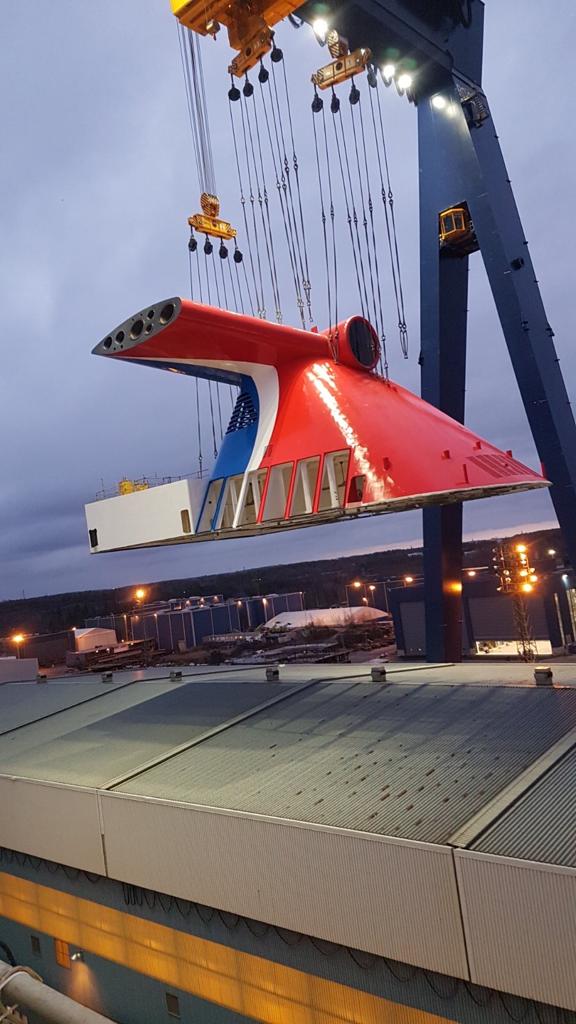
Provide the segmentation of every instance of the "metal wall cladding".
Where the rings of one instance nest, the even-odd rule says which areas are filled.
[[[123,790],[130,794],[218,807],[432,843],[443,843],[576,724],[576,690],[549,688],[379,684],[344,679],[340,682],[321,682],[236,725],[230,731],[208,739],[125,784]]]
[[[158,641],[158,645],[161,650],[166,650],[170,651],[173,649],[171,625],[170,620],[170,615],[166,614],[160,614],[155,620],[157,629]]]
[[[574,951],[576,947],[576,873],[573,869],[508,860],[467,851],[456,851],[455,858],[472,982],[576,1011],[576,976]]]
[[[262,598],[253,598],[251,599],[247,599],[246,604],[248,611],[250,626],[251,630],[267,621],[268,617],[263,603]]]
[[[196,646],[196,641],[195,637],[193,619],[192,614],[189,612],[184,614],[183,618],[184,630],[184,635],[186,646],[189,649]]]
[[[468,976],[451,850],[444,848],[258,819],[253,817],[127,798],[114,794],[101,795],[108,870],[112,877],[342,944],[459,977]]]
[[[203,638],[213,634],[214,632],[211,609],[207,608],[196,609],[192,612],[196,642],[197,646],[202,643]]]
[[[171,643],[171,650],[178,650],[181,643],[185,643],[184,614],[181,612],[170,613]]]
[[[512,640],[516,637],[517,631],[514,622],[512,598],[498,594],[493,596],[473,597],[466,597],[472,622],[474,640]],[[543,600],[539,597],[533,597],[528,600],[527,605],[533,634],[536,639],[547,639],[549,635]]]
[[[100,874],[106,874],[98,809],[98,795],[94,792],[62,786],[56,787],[40,782],[0,776],[0,846]]]
[[[519,800],[490,828],[473,845],[473,849],[480,852],[576,868],[576,823],[575,804],[576,782],[576,750],[572,750]]]
[[[223,634],[231,631],[231,627],[230,616],[228,606],[224,605],[216,606],[211,609],[213,628],[215,634]]]
[[[425,625],[424,602],[401,602],[400,609],[404,642],[404,652],[408,655],[422,655],[425,648]]]

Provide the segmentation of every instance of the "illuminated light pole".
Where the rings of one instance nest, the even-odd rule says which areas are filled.
[[[15,644],[17,653],[17,658],[20,659],[20,650],[25,638],[24,634],[20,633],[16,633],[11,637],[11,641]]]
[[[537,652],[536,642],[534,638],[526,598],[533,593],[538,581],[538,577],[530,563],[527,544],[521,542],[514,545],[502,543],[493,551],[493,564],[500,581],[499,591],[510,596],[512,600],[512,604],[518,654],[522,660],[530,662],[535,660]]]

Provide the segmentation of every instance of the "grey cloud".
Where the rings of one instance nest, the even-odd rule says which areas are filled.
[[[0,508],[0,596],[109,585],[357,551],[419,537],[420,517],[406,514],[250,541],[198,545],[97,557],[88,553],[82,507],[104,483],[109,486],[125,475],[184,473],[198,468],[193,390],[189,380],[91,357],[90,349],[111,327],[151,300],[189,291],[185,220],[198,198],[175,26],[167,6],[154,0],[99,0],[98,5],[32,0],[26,5],[3,5],[0,27],[4,44],[0,78],[0,95],[10,97],[3,118],[3,148],[8,157],[0,165],[0,300],[3,313],[3,377],[0,383],[0,458],[4,495]],[[562,0],[557,19],[542,19],[538,0],[526,0],[519,26],[516,0],[504,0],[486,10],[486,84],[571,393],[576,369],[572,321],[573,268],[570,259],[574,217],[566,199],[572,192],[573,145],[557,96],[569,93],[574,17],[567,0]],[[482,266],[478,257],[471,262],[468,406],[469,426],[533,465],[538,465]],[[393,378],[418,390],[418,260],[416,119],[414,110],[390,91],[385,97],[385,113],[402,250],[412,352],[408,363],[400,359],[387,284],[387,322]],[[318,321],[326,320],[321,236],[310,137],[310,70],[322,54],[305,28],[297,32],[280,28],[297,118],[298,147],[307,214]],[[225,41],[205,41],[206,69],[217,177],[227,217],[242,224],[229,130]],[[464,511],[468,530],[551,518],[550,500],[539,493],[470,504]],[[554,84],[547,92],[532,72],[543,52],[554,53]],[[339,294],[341,315],[357,312],[356,299],[344,273]],[[210,427],[203,434],[204,461],[210,460]]]

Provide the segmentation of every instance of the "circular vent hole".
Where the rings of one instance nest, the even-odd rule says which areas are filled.
[[[103,347],[107,350],[111,348],[113,341],[112,337],[108,336],[103,342]]]
[[[150,309],[147,314],[147,318],[151,320],[153,319],[155,314],[155,310],[154,309]]]
[[[139,317],[132,325],[130,332],[130,337],[133,339],[137,339],[141,334],[143,330],[144,326],[144,321]]]
[[[175,308],[173,303],[168,303],[163,306],[160,312],[160,320],[162,324],[168,323],[172,318],[175,312]]]
[[[120,330],[121,331],[118,331],[115,337],[115,340],[119,343],[123,342],[125,337],[125,335],[124,331]]]

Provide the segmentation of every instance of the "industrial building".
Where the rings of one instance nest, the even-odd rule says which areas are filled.
[[[465,654],[473,655],[501,650],[515,653],[516,631],[512,596],[498,592],[496,579],[489,574],[471,579],[464,574],[462,585],[462,647]],[[536,590],[525,598],[531,631],[539,653],[559,655],[576,651],[576,591],[567,572],[559,570],[540,577]],[[388,595],[399,653],[412,657],[422,657],[425,650],[425,608],[424,585],[420,583],[389,589]]]
[[[181,679],[152,670],[100,679],[53,680],[43,685],[16,683],[0,686],[0,940],[15,961],[33,967],[47,983],[124,1024],[153,1024],[171,1020],[219,1022],[441,1022],[573,1021],[576,1002],[575,942],[576,859],[571,802],[576,770],[576,665],[555,665],[553,685],[537,686],[529,665],[476,665],[388,666],[385,682],[375,682],[367,667],[301,666],[282,669],[278,682],[269,682],[263,669],[188,670]]]
[[[271,594],[263,596],[240,597],[224,600],[221,594],[207,597],[193,597],[152,604],[126,614],[94,617],[86,620],[86,627],[92,627],[115,629],[119,638],[136,641],[151,639],[155,641],[159,649],[170,651],[183,651],[200,645],[208,637],[252,631],[282,612],[298,612],[304,610],[304,595],[302,591],[283,594]]]

